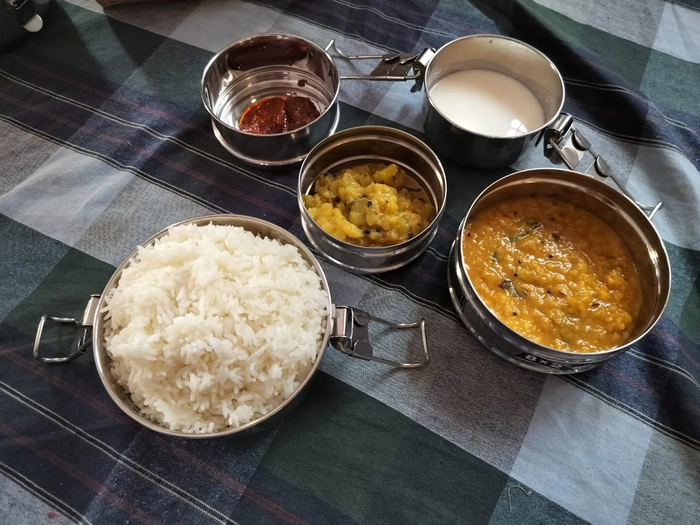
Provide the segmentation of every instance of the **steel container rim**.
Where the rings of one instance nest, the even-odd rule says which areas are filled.
[[[446,207],[447,191],[447,177],[439,157],[428,145],[413,135],[392,127],[373,125],[366,125],[346,129],[329,136],[320,142],[312,149],[304,160],[300,169],[297,188],[297,198],[302,226],[309,242],[331,262],[337,266],[356,273],[373,274],[386,272],[405,266],[421,255],[428,247],[436,235]],[[414,237],[399,244],[383,247],[367,247],[359,246],[336,239],[322,229],[311,217],[303,201],[303,195],[309,192],[315,178],[306,184],[306,175],[311,168],[317,168],[316,163],[335,148],[370,137],[403,142],[402,146],[413,147],[412,151],[425,159],[437,173],[441,184],[441,195],[435,195],[436,216],[426,229]],[[376,266],[358,266],[342,260],[342,256],[359,256],[368,262],[385,260],[390,257],[390,262]],[[367,162],[373,155],[360,153],[343,159],[342,163],[357,161],[357,163]],[[316,176],[320,175],[323,171],[342,162],[335,162],[321,167]],[[391,160],[387,157],[383,159],[372,159],[386,162]],[[398,164],[404,164],[400,161],[392,160]]]
[[[261,159],[250,156],[237,150],[229,143],[221,132],[218,127],[220,121],[217,121],[213,126],[213,132],[218,141],[226,151],[247,163],[265,168],[282,168],[300,164],[309,153],[287,159],[278,161]],[[333,107],[329,107],[323,115],[330,114],[331,110],[336,112],[329,130],[328,136],[332,135],[336,132],[340,119],[340,109],[338,104],[334,102]],[[266,136],[279,136],[285,134],[271,134]],[[233,129],[227,126],[228,131]],[[294,132],[284,132],[288,134]],[[315,121],[306,126],[313,124]],[[305,127],[298,129],[304,129]]]
[[[339,97],[340,79],[337,66],[327,51],[309,39],[293,34],[281,32],[270,32],[250,35],[232,42],[216,53],[209,61],[204,69],[200,82],[200,97],[211,120],[214,135],[226,151],[246,163],[265,168],[275,169],[299,164],[317,142],[336,132],[339,123],[340,111]],[[239,117],[235,108],[245,101],[254,102],[258,96],[287,93],[289,89],[298,90],[304,95],[315,99],[319,110],[323,109],[317,118],[303,126],[280,133],[264,134],[249,133],[238,128],[236,121]],[[241,68],[232,67],[228,59],[240,51],[248,52],[250,47],[255,45],[270,46],[274,50],[284,46],[304,47],[304,57],[271,55],[271,62],[257,61],[248,57],[260,55],[247,53],[241,56],[253,62]],[[224,102],[228,104],[240,95],[237,105],[226,108],[231,117],[228,122],[225,115],[219,113],[219,104]],[[297,81],[294,88],[287,84],[289,79]]]
[[[206,65],[201,78],[200,85],[200,96],[205,107],[211,118],[226,129],[231,130],[249,136],[259,137],[260,135],[243,131],[232,127],[220,119],[214,112],[209,103],[205,94],[206,81],[212,68],[216,66],[224,55],[234,48],[248,42],[251,42],[260,37],[273,37],[297,41],[301,42],[309,46],[326,57],[329,63],[337,70],[335,63],[329,53],[323,48],[314,42],[303,37],[288,33],[276,32],[274,33],[260,33],[247,36],[230,43],[215,54]],[[339,85],[338,85],[331,101],[326,109],[321,114],[318,118],[330,111],[332,107],[336,105],[339,92]],[[314,123],[317,119],[299,129],[274,134],[264,135],[271,137],[289,135],[304,129]]]
[[[117,406],[128,416],[138,423],[151,430],[174,437],[201,439],[228,436],[249,431],[273,418],[295,401],[306,388],[318,369],[321,360],[328,345],[332,324],[331,318],[333,309],[329,286],[324,272],[317,259],[299,239],[284,229],[270,222],[249,216],[234,214],[217,214],[197,217],[178,222],[160,231],[136,247],[117,268],[105,286],[98,303],[95,317],[92,337],[93,353],[96,367],[104,388]],[[193,224],[200,226],[210,224],[240,226],[258,235],[274,238],[281,242],[295,246],[319,276],[323,288],[328,294],[327,314],[324,318],[325,325],[324,334],[315,360],[307,374],[293,394],[268,413],[244,425],[228,428],[217,432],[191,433],[171,430],[139,414],[131,402],[126,400],[129,396],[122,387],[117,384],[110,370],[111,360],[107,353],[104,343],[104,319],[101,312],[106,305],[106,299],[110,291],[116,286],[123,271],[137,254],[139,247],[148,245],[167,234],[171,227]]]
[[[570,170],[555,168],[534,168],[513,173],[499,179],[484,189],[474,201],[461,222],[448,259],[448,279],[452,301],[461,319],[467,327],[488,349],[516,365],[536,371],[550,373],[575,373],[595,367],[607,360],[626,351],[648,335],[660,319],[669,301],[671,285],[671,270],[670,261],[663,240],[651,221],[639,207],[628,197],[599,180],[587,175]],[[572,177],[571,187],[589,185],[625,208],[638,221],[645,227],[655,243],[654,250],[658,253],[657,262],[652,261],[652,266],[658,270],[660,280],[654,295],[657,301],[653,314],[642,331],[622,345],[605,350],[587,353],[566,352],[539,344],[521,335],[501,321],[486,305],[474,287],[464,265],[462,247],[465,225],[484,198],[505,184],[513,182],[522,182],[537,174],[545,174],[561,177]],[[578,367],[568,372],[560,372],[555,368],[547,370],[539,366],[530,366],[501,349],[492,347],[484,335],[490,336],[497,335],[496,340],[511,345],[517,349],[565,366],[572,364]],[[483,317],[486,324],[493,333],[485,334],[478,332],[469,320],[464,318],[467,314],[460,303],[459,298],[466,298],[467,308],[472,308],[479,317]],[[452,283],[453,277],[458,282]]]

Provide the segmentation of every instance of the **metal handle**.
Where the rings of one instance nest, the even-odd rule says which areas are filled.
[[[65,363],[83,355],[91,343],[90,335],[94,322],[100,295],[91,295],[81,320],[74,318],[57,317],[45,315],[41,317],[35,338],[33,349],[33,357],[47,363]],[[47,357],[39,355],[42,336],[45,324],[47,320],[62,323],[74,324],[83,329],[76,342],[75,349],[68,356],[56,357]]]
[[[330,338],[331,342],[337,349],[350,356],[381,363],[401,368],[420,368],[430,363],[424,319],[414,323],[395,324],[370,315],[363,311],[344,306],[335,307]],[[68,362],[82,355],[92,342],[89,336],[95,322],[100,296],[96,294],[91,296],[84,313],[82,319],[58,317],[45,315],[40,318],[33,348],[33,357],[47,363],[63,363]],[[422,362],[408,363],[402,363],[374,356],[370,342],[368,326],[371,319],[389,326],[394,329],[401,329],[420,328],[424,358]],[[45,325],[47,320],[62,323],[74,324],[83,329],[76,342],[74,350],[67,356],[55,357],[40,356],[41,341]]]
[[[375,69],[368,75],[340,75],[341,80],[367,80],[390,81],[416,81],[411,88],[411,92],[421,91],[423,83],[425,70],[435,53],[435,48],[426,48],[422,52],[409,54],[395,53],[380,55],[347,55],[338,48],[333,38],[325,48],[327,52],[332,49],[337,56],[346,60],[381,60]]]
[[[36,14],[34,6],[31,0],[0,0],[0,6],[4,8],[14,19],[18,23],[24,27],[28,32],[38,32],[43,26],[43,19],[37,14]]]
[[[339,306],[335,308],[330,339],[332,346],[349,356],[385,364],[399,368],[420,368],[426,366],[429,362],[429,354],[424,319],[414,323],[392,323],[369,314],[360,310],[345,306]],[[420,328],[423,350],[423,360],[419,362],[406,363],[390,360],[375,356],[370,343],[368,326],[371,319],[388,326],[393,329],[403,329]]]
[[[551,126],[545,129],[540,137],[544,137],[545,156],[555,163],[559,160],[563,161],[569,169],[576,170],[588,152],[592,158],[592,163],[583,173],[613,180],[623,194],[630,198],[640,209],[647,213],[650,221],[664,204],[660,201],[654,206],[644,205],[635,200],[631,194],[613,173],[610,167],[601,156],[596,153],[591,144],[574,125],[574,120],[572,116],[566,113],[561,113]],[[559,158],[551,159],[555,152]]]

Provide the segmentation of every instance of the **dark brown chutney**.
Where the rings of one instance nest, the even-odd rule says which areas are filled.
[[[273,134],[296,130],[308,124],[320,116],[320,112],[309,98],[297,96],[287,97],[269,97],[257,102],[246,109],[239,122],[239,130],[255,134]]]

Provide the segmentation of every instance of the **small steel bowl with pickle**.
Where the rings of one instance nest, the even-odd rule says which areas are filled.
[[[205,107],[211,116],[214,133],[221,144],[232,154],[247,163],[261,167],[274,168],[298,164],[317,142],[334,132],[339,122],[339,106],[337,100],[339,89],[339,76],[335,65],[326,51],[312,42],[301,37],[280,33],[251,35],[230,44],[212,58],[205,68],[201,82],[201,96]]]
[[[445,207],[447,188],[446,174],[438,158],[430,148],[414,136],[393,128],[378,126],[360,126],[337,133],[321,141],[309,154],[302,164],[298,182],[298,200],[302,226],[310,243],[332,263],[352,272],[364,274],[382,273],[404,266],[422,254],[434,239]]]

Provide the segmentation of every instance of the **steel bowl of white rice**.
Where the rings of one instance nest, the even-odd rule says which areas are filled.
[[[185,221],[160,232],[141,245],[116,269],[99,300],[92,339],[97,370],[110,396],[125,413],[149,429],[174,436],[204,438],[237,434],[266,422],[294,403],[315,372],[329,340],[332,306],[327,282],[317,259],[296,237],[274,224],[250,217],[235,215],[212,215]]]

